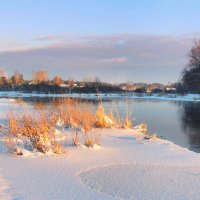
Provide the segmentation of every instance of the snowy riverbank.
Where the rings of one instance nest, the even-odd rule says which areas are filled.
[[[8,92],[0,91],[0,98],[20,98],[39,97],[68,97],[86,99],[99,99],[103,100],[124,99],[148,99],[163,100],[170,101],[168,100],[177,101],[189,101],[200,102],[200,95],[198,94],[189,94],[185,95],[171,94],[163,94],[165,95],[157,94],[152,94],[151,96],[146,94],[125,93],[121,93],[119,94],[115,93],[105,94],[98,94],[100,95],[90,93],[88,94],[79,94],[75,93],[67,94],[47,94],[41,93],[43,94],[37,93],[25,93],[13,91]]]
[[[100,138],[102,146],[100,148],[68,147],[67,153],[59,156],[36,154],[32,154],[24,156],[13,156],[6,154],[0,154],[0,200],[53,200],[102,199],[108,200],[127,199],[146,199],[150,200],[185,199],[199,200],[200,196],[199,186],[200,188],[200,155],[176,145],[171,142],[162,139],[150,140],[145,140],[141,134],[132,129],[99,129],[95,131],[102,135]],[[1,118],[5,117],[5,112],[10,109],[15,109],[16,105],[13,100],[0,99]]]

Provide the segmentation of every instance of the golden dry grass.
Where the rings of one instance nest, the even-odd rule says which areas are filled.
[[[138,125],[137,130],[137,131],[146,135],[148,135],[148,127],[146,123],[142,123]]]
[[[73,134],[72,135],[72,143],[74,146],[78,146],[82,143],[88,147],[93,147],[95,144],[100,145],[100,137],[95,133],[98,129],[95,130],[95,128],[131,128],[132,126],[131,116],[127,108],[126,116],[125,120],[119,118],[118,112],[114,115],[112,111],[108,113],[106,113],[102,102],[99,103],[96,110],[92,111],[91,106],[88,102],[84,103],[74,99],[66,98],[67,99],[62,99],[51,102],[51,106],[44,107],[42,104],[36,104],[31,112],[26,110],[21,113],[21,115],[15,115],[13,112],[8,115],[8,126],[4,130],[4,134],[6,137],[6,148],[12,153],[19,154],[19,148],[27,148],[31,151],[36,150],[40,152],[45,153],[51,150],[55,153],[58,154],[65,152],[62,142],[59,142],[56,138],[56,128],[58,121],[63,130],[67,130],[64,128],[69,128]],[[145,129],[145,127],[141,125],[141,130]],[[20,146],[18,145],[20,142]]]
[[[51,150],[56,153],[60,153],[61,146],[61,144],[59,148],[59,144],[60,143],[56,142],[55,133],[55,120],[54,116],[51,116],[46,112],[38,110],[34,110],[33,112],[24,112],[24,113],[20,115],[13,114],[15,113],[10,113],[8,116],[8,126],[5,131],[4,129],[4,133],[6,136],[6,146],[8,150],[12,153],[18,151],[19,143],[22,148],[30,149],[31,151],[36,150],[40,152],[45,153]]]

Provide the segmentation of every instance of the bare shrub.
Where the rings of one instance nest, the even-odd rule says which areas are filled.
[[[34,104],[34,108],[37,110],[45,110],[47,107],[47,105],[41,102],[37,102]]]
[[[149,133],[147,124],[146,123],[142,123],[137,127],[137,131],[144,134],[145,135],[144,139],[148,140],[151,139],[155,140],[159,138],[157,134],[155,133],[153,134]]]
[[[51,146],[53,153],[57,154],[61,154],[66,152],[66,149],[64,148],[62,143],[55,140],[51,143],[53,144]]]
[[[65,99],[62,99],[58,102],[56,108],[55,106],[55,111],[60,119],[62,120],[65,126],[75,128],[76,126],[77,128],[80,123],[80,109],[78,107],[78,102],[69,98]]]
[[[69,127],[74,134],[73,133],[72,143],[75,147],[80,145],[79,132],[82,133],[83,137],[83,142],[86,146],[90,147],[94,145],[97,140],[93,138],[95,138],[93,133],[91,133],[93,127],[96,120],[96,117],[90,109],[90,104],[81,103],[77,100],[76,100],[68,98],[60,101],[55,108],[57,114],[61,120],[62,120],[65,127]]]
[[[149,134],[145,135],[144,139],[148,140],[151,139],[155,140],[159,138],[159,135],[158,137],[157,133],[152,134],[148,133]]]
[[[124,128],[132,128],[132,122],[131,121],[127,116],[124,122],[123,127]]]
[[[87,147],[92,147],[95,143],[95,139],[94,141],[93,134],[91,132],[94,122],[94,118],[95,119],[92,112],[88,110],[88,109],[85,105],[82,111],[82,114],[81,127],[84,133],[84,142]]]
[[[132,118],[131,120],[132,113],[130,111],[128,103],[128,101],[126,98],[126,117],[123,124],[123,128],[132,128]]]
[[[18,154],[19,152],[17,145],[18,141],[19,138],[17,136],[19,128],[19,122],[17,120],[16,116],[12,115],[14,114],[9,113],[9,115],[8,126],[4,126],[1,131],[2,131],[3,135],[4,133],[6,137],[5,138],[5,147],[8,151],[9,152],[14,154]]]
[[[77,130],[76,133],[74,137],[73,138],[73,145],[77,147],[78,146],[80,145],[80,142]]]
[[[12,153],[10,154],[20,155],[21,154],[19,150],[18,149],[16,141],[12,138],[8,136],[5,138],[5,144],[4,145],[8,152]]]
[[[29,114],[24,114],[22,117],[23,125],[21,130],[21,134],[29,139],[31,143],[30,144],[32,149],[35,149],[39,151],[44,153],[48,151],[51,146],[51,143],[54,138],[52,137],[54,137],[53,133],[55,132],[54,127],[55,127],[53,123],[52,125],[51,122],[47,115],[46,114],[46,113],[40,111],[38,114],[38,116],[35,116],[35,117]]]
[[[146,123],[142,123],[138,125],[137,130],[137,131],[146,135],[148,135],[148,127]]]
[[[113,115],[112,114],[111,112],[108,116],[105,112],[104,109],[104,108],[102,103],[99,103],[97,107],[97,109],[95,115],[95,119],[94,126],[97,128],[110,128],[114,126],[115,124],[114,122],[116,121]]]
[[[56,141],[55,130],[55,121],[56,123],[54,116],[50,116],[48,113],[37,110],[32,111],[34,112],[27,112],[17,116],[11,112],[8,116],[8,125],[4,131],[5,132],[3,132],[6,137],[6,146],[8,150],[10,153],[18,152],[19,147],[33,151],[36,150],[39,152],[45,153],[51,150],[55,153],[60,153],[61,151],[61,145]]]

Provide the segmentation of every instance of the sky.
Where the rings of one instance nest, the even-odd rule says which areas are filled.
[[[81,80],[92,77],[99,77],[102,81],[113,82],[145,82],[149,83],[158,82],[164,83],[175,82],[180,78],[180,73],[187,64],[189,52],[193,44],[194,40],[200,38],[200,16],[199,12],[200,0],[91,0],[24,0],[0,0],[0,68],[5,69],[8,75],[11,75],[17,70],[24,74],[25,78],[31,78],[33,71],[42,70],[48,71],[50,79],[59,74],[63,79],[73,78],[77,80]]]

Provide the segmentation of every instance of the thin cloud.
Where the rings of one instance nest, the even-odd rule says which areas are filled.
[[[128,62],[128,58],[124,57],[114,57],[116,58],[112,58],[100,59],[99,62],[104,63],[124,63]]]
[[[58,35],[54,35],[40,36],[33,39],[36,41],[46,41],[55,40],[62,39],[66,36],[63,34],[56,34]]]

